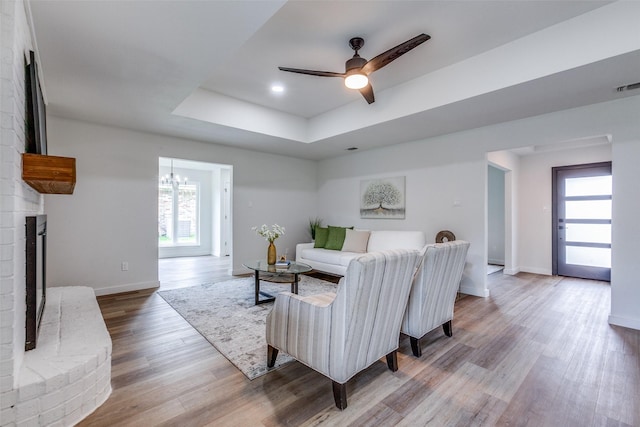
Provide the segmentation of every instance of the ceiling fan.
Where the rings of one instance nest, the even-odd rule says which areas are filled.
[[[354,37],[349,40],[349,45],[355,52],[354,56],[345,62],[345,73],[311,70],[283,67],[277,67],[283,71],[325,77],[340,77],[345,79],[345,86],[351,89],[358,89],[369,104],[375,101],[373,89],[368,80],[368,75],[377,70],[387,65],[402,55],[430,39],[430,36],[426,34],[421,34],[396,46],[388,50],[368,61],[360,57],[358,52],[364,45],[364,39],[360,37]]]

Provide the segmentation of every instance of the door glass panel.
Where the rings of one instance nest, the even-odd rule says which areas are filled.
[[[611,224],[572,224],[574,223],[565,225],[566,233],[566,241],[571,242],[599,243],[610,244],[611,242]]]
[[[612,200],[582,200],[580,201],[565,201],[565,219],[611,219],[611,212]]]
[[[597,176],[574,178],[567,178],[565,181],[565,196],[569,197],[576,196],[610,195],[612,194],[612,175],[606,175],[604,176]]]
[[[566,246],[566,264],[589,266],[605,268],[611,268],[611,248],[605,248],[579,247],[571,246]]]

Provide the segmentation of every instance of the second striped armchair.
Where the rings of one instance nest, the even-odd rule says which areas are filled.
[[[463,272],[470,243],[462,240],[455,240],[450,242],[427,245],[424,257],[416,275],[410,295],[402,325],[401,331],[409,336],[413,353],[417,358],[422,355],[420,339],[430,331],[442,325],[445,335],[452,337],[452,322],[454,311],[454,305]]]

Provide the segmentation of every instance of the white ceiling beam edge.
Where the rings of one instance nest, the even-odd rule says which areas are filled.
[[[173,114],[220,125],[305,143],[321,141],[332,137],[426,111],[466,99],[521,84],[623,54],[640,50],[640,28],[637,24],[637,18],[640,14],[640,2],[618,1],[529,35],[476,56],[375,94],[377,103],[367,105],[360,99],[344,106],[309,119],[277,111],[199,88],[188,97],[174,110]]]
[[[304,118],[275,110],[244,101],[202,88],[198,88],[190,95],[174,110],[172,114],[189,118],[258,133],[301,142],[310,142],[307,134],[308,130],[308,120]]]

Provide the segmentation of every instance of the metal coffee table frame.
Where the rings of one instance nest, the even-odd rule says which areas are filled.
[[[291,283],[291,293],[298,294],[299,274],[311,271],[313,268],[308,265],[291,261],[288,268],[277,268],[273,265],[268,265],[265,259],[257,261],[252,261],[243,263],[244,266],[254,271],[255,295],[255,305],[267,303],[275,300],[275,296],[264,291],[260,291],[260,280],[263,280],[275,283]],[[267,273],[267,275],[261,277],[260,273]],[[260,295],[267,298],[260,299]]]

